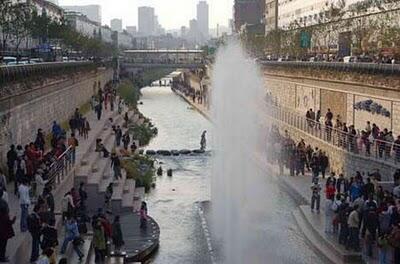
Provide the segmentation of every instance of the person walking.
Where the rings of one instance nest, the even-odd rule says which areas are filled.
[[[84,139],[88,139],[88,134],[91,129],[90,124],[86,117],[84,118],[83,119],[83,135]]]
[[[116,215],[118,216],[115,216],[112,226],[112,238],[113,244],[115,248],[115,251],[120,252],[122,246],[124,245],[123,236],[121,229],[120,220],[120,216]]]
[[[98,121],[99,120],[101,119],[102,111],[102,105],[101,101],[96,105],[95,110],[97,117]]]
[[[81,182],[79,188],[78,192],[79,192],[81,206],[85,211],[86,205],[86,201],[88,197],[88,195],[85,188],[85,183],[83,182]]]
[[[28,229],[31,235],[32,239],[32,245],[30,261],[33,262],[37,261],[39,257],[40,240],[41,232],[41,225],[40,218],[38,214],[40,208],[39,205],[35,205],[33,211],[29,216],[27,221],[28,225]]]
[[[48,182],[48,180],[44,180],[42,174],[43,173],[44,173],[42,169],[38,169],[35,174],[36,192],[36,197],[43,196],[43,192],[45,187]]]
[[[43,132],[41,128],[39,128],[37,132],[37,135],[34,143],[37,149],[41,150],[40,151],[44,152],[45,148],[45,137]]]
[[[73,217],[69,216],[68,215],[65,225],[65,236],[61,249],[61,254],[65,254],[65,252],[67,248],[69,242],[72,242],[74,251],[76,252],[79,258],[79,260],[82,260],[84,255],[83,254],[80,250],[79,248],[80,240],[80,236],[77,223],[76,221]]]
[[[21,232],[25,232],[28,231],[28,222],[27,224],[29,205],[30,207],[31,202],[30,197],[30,188],[27,182],[24,178],[18,188],[19,200],[21,211],[20,226]]]
[[[23,156],[19,156],[16,160],[14,166],[15,184],[15,195],[19,194],[18,193],[18,184],[19,184],[24,180],[26,180],[27,170],[26,162],[25,161]]]
[[[114,151],[111,156],[111,166],[113,170],[114,174],[114,180],[117,181],[119,180],[117,179],[122,179],[121,168],[121,162],[118,156]]]
[[[93,245],[95,252],[95,263],[104,263],[105,259],[106,251],[106,243],[104,230],[102,226],[101,221],[97,219],[93,227]]]

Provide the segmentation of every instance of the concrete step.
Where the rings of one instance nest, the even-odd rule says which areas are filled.
[[[126,184],[124,186],[124,192],[122,198],[122,207],[123,211],[132,211],[134,207],[134,202],[135,184],[135,180],[131,179],[127,179],[126,182]]]
[[[293,212],[293,215],[295,219],[297,224],[309,243],[314,249],[315,250],[320,253],[319,255],[324,258],[324,259],[327,263],[336,264],[342,264],[344,263],[342,259],[335,253],[329,248],[324,245],[324,243],[321,243],[320,237],[312,230],[311,231],[307,222],[302,214],[299,209],[298,209]]]
[[[330,236],[324,232],[325,222],[324,224],[325,217],[323,213],[320,214],[312,213],[309,206],[305,205],[299,206],[299,211],[304,220],[304,222],[309,231],[313,233],[319,240],[318,244],[323,246],[327,248],[337,256],[345,263],[361,263],[362,259],[361,253],[359,253],[347,250],[341,245],[338,242],[336,236]]]

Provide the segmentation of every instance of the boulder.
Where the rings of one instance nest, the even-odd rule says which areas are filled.
[[[196,154],[201,154],[205,153],[205,150],[198,149],[191,151]]]
[[[178,150],[171,150],[171,154],[174,156],[179,156],[179,154],[180,154]]]
[[[191,150],[185,149],[181,150],[180,149],[179,153],[185,155],[187,155],[191,153]]]
[[[154,155],[157,153],[153,150],[147,150],[146,153],[146,155]]]

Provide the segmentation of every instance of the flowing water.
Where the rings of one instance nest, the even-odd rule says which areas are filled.
[[[210,252],[199,215],[197,205],[198,201],[210,200],[212,183],[212,206],[215,220],[211,224],[216,235],[223,243],[225,259],[217,262],[250,264],[267,263],[323,263],[314,253],[308,245],[296,225],[291,213],[297,206],[279,185],[274,177],[269,175],[249,157],[253,154],[252,147],[262,151],[262,144],[257,126],[252,122],[251,112],[246,112],[246,103],[252,103],[253,96],[259,95],[259,90],[246,95],[237,90],[236,82],[244,85],[243,90],[249,89],[253,82],[246,77],[246,85],[238,78],[233,81],[223,80],[232,76],[241,76],[234,69],[232,73],[219,80],[225,83],[224,88],[227,93],[237,93],[233,99],[230,95],[215,95],[221,100],[214,116],[220,123],[214,130],[210,123],[167,87],[149,87],[142,90],[143,96],[141,100],[144,104],[139,106],[144,115],[150,118],[158,128],[159,134],[146,149],[192,149],[199,148],[200,136],[203,129],[208,131],[207,147],[213,149],[216,154],[216,160],[208,156],[165,157],[159,159],[164,170],[171,168],[175,171],[172,177],[163,176],[157,177],[156,186],[146,197],[150,214],[159,223],[161,232],[159,253],[151,260],[152,263],[185,264],[205,264],[212,263]],[[217,143],[224,147],[214,149]],[[246,59],[246,66],[252,67]],[[232,111],[231,115],[223,111]],[[242,98],[236,97],[240,94]]]

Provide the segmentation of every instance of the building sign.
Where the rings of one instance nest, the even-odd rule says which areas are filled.
[[[300,47],[303,48],[310,48],[311,46],[311,34],[308,32],[302,31],[300,34]]]

